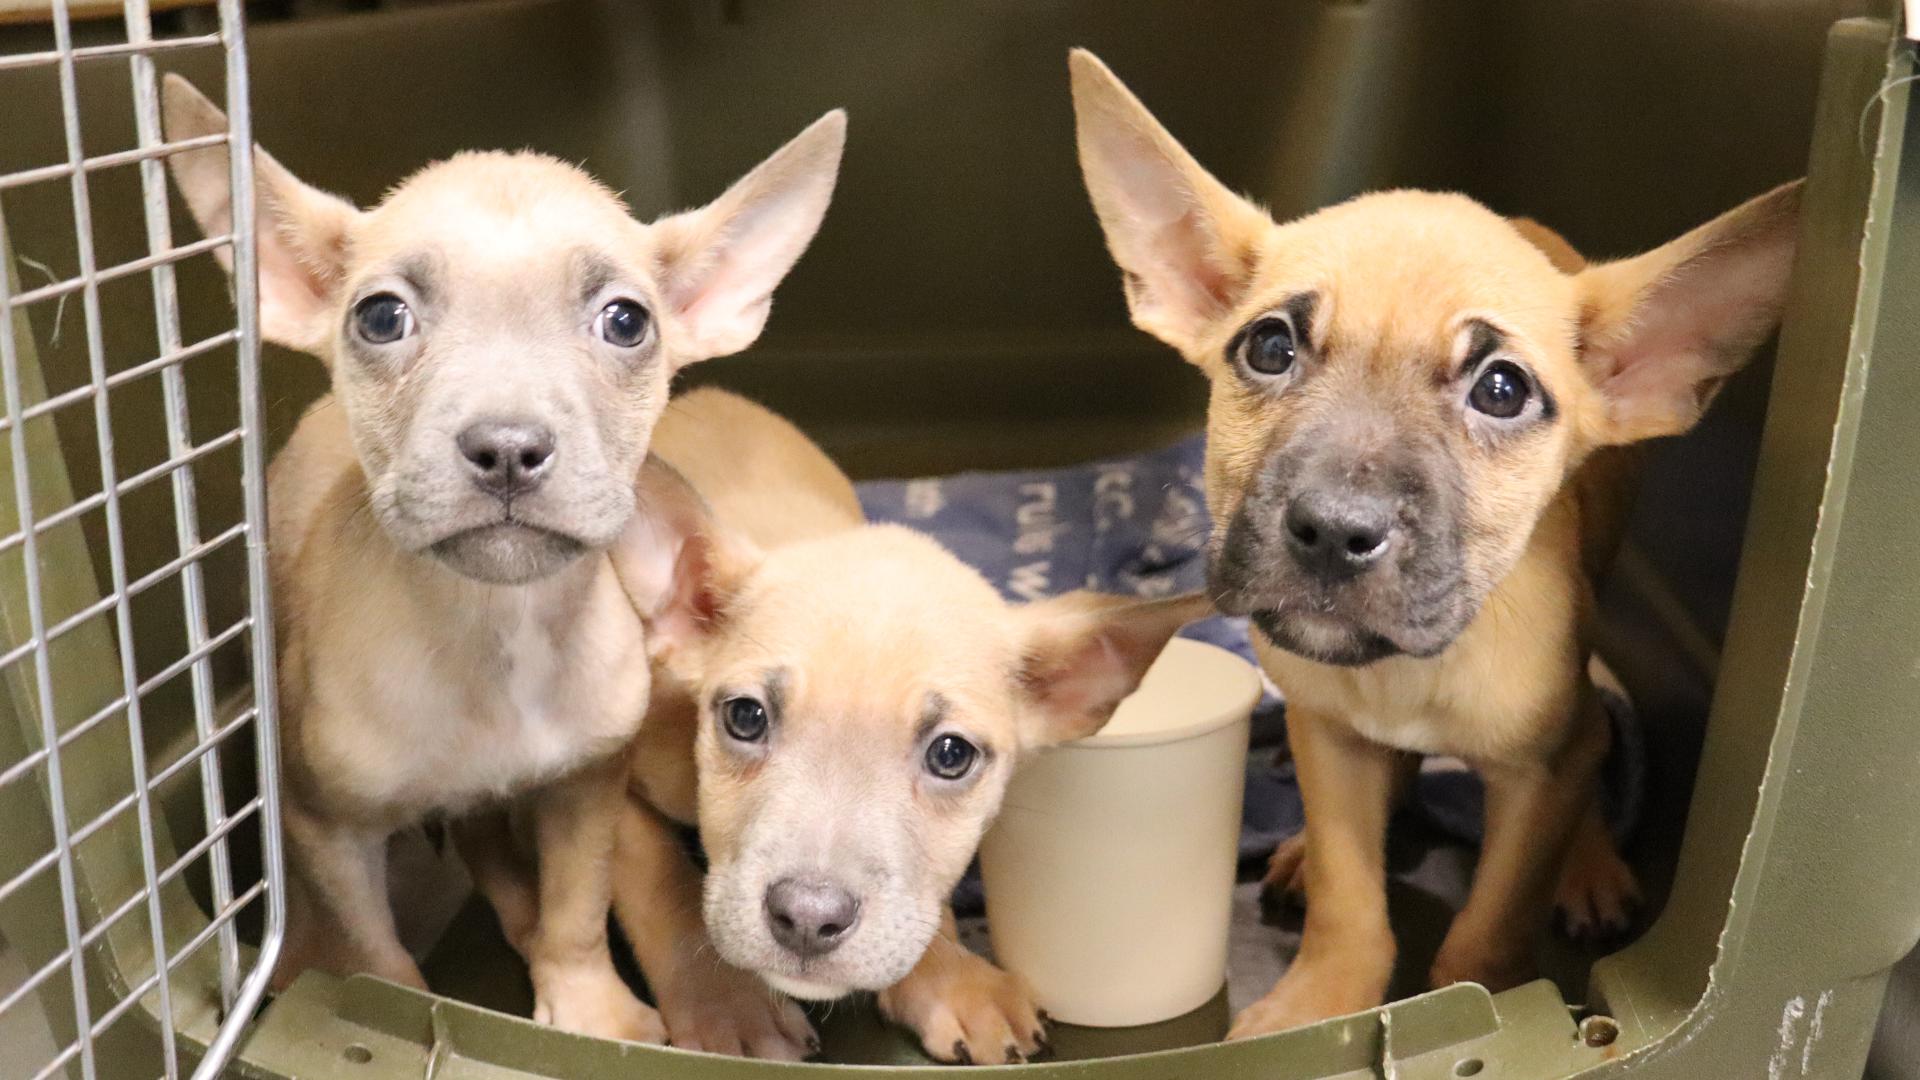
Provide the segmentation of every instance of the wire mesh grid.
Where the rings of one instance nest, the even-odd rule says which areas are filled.
[[[44,79],[54,160],[17,166],[0,145],[0,358],[4,371],[0,516],[0,682],[0,848],[0,1078],[216,1076],[262,998],[284,926],[284,869],[280,851],[254,271],[251,142],[240,0],[220,0],[212,32],[158,35],[148,0],[125,0],[113,34],[80,22],[64,0],[50,0],[44,36],[0,37],[0,78]],[[223,57],[231,129],[222,136],[167,142],[162,130],[156,57],[199,53]],[[168,155],[225,143],[231,151],[232,232],[176,242],[164,163]],[[233,265],[233,307],[183,320],[178,278],[225,257]],[[137,202],[126,218],[145,225],[95,237],[94,218],[113,188]],[[131,113],[131,145],[89,155],[106,141],[89,112]],[[71,248],[55,267],[28,255],[20,235],[64,236]],[[0,144],[27,128],[18,94],[0,125]],[[70,304],[78,309],[79,335],[61,338]],[[210,316],[221,325],[189,336],[183,328]]]

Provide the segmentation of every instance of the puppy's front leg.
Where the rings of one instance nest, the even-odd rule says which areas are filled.
[[[1486,786],[1485,839],[1467,902],[1452,924],[1429,974],[1434,986],[1472,980],[1498,992],[1534,978],[1533,942],[1549,918],[1555,886],[1575,829],[1594,799],[1594,784],[1610,741],[1608,723],[1590,688],[1583,688],[1578,714],[1566,744],[1545,761],[1521,764],[1483,764],[1480,769]]]
[[[569,1031],[637,1042],[663,1042],[666,1033],[658,1013],[638,1000],[613,968],[606,930],[611,891],[610,876],[616,823],[624,795],[625,759],[617,756],[549,786],[534,796],[538,872],[539,917],[527,951],[535,998],[535,1019]]]
[[[1263,881],[1263,900],[1270,903],[1280,902],[1304,905],[1306,901],[1305,869],[1306,835],[1305,829],[1277,845],[1269,860],[1269,866]],[[1420,758],[1410,754],[1396,754],[1394,786],[1389,805],[1389,816],[1405,804],[1419,770]]]
[[[930,1056],[944,1063],[976,1064],[1018,1063],[1048,1048],[1043,1019],[1024,981],[975,954],[960,941],[951,908],[943,905],[942,926],[916,966],[903,980],[879,994],[878,1006],[885,1017],[913,1030]]]
[[[1305,808],[1304,873],[1308,902],[1300,949],[1289,969],[1268,995],[1239,1013],[1227,1037],[1244,1039],[1374,1007],[1383,1001],[1395,958],[1395,945],[1387,917],[1385,882],[1385,835],[1395,781],[1397,755],[1389,749],[1367,741],[1338,720],[1295,707],[1288,711],[1288,732]]]
[[[669,1041],[678,1048],[799,1062],[819,1051],[819,1043],[802,1009],[753,975],[726,963],[714,950],[702,918],[702,883],[699,871],[680,844],[673,825],[652,808],[629,795],[621,812],[613,878],[614,909],[663,1015]]]
[[[288,912],[300,925],[289,927],[289,939],[296,947],[287,949],[272,979],[276,986],[285,987],[307,964],[343,975],[369,973],[412,988],[427,989],[423,976],[399,938],[387,886],[385,830],[322,819],[289,798],[282,813],[299,900]]]

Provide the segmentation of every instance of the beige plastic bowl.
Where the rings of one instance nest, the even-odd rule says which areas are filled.
[[[1218,993],[1224,982],[1251,709],[1260,697],[1261,682],[1254,667],[1223,648],[1175,638],[1102,733],[1034,756],[1012,780],[1001,814],[983,842],[981,858],[992,946],[998,963],[1029,980],[1040,1005],[1058,1020],[1087,1026],[1120,1027],[1161,1022],[1194,1011]]]

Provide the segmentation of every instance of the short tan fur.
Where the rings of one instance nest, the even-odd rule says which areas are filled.
[[[1464,196],[1410,191],[1372,193],[1282,224],[1211,177],[1093,54],[1076,50],[1070,63],[1082,168],[1137,325],[1170,344],[1211,379],[1206,480],[1215,527],[1209,582],[1221,610],[1251,616],[1263,665],[1287,695],[1290,738],[1306,807],[1306,832],[1275,855],[1271,881],[1303,888],[1310,900],[1301,951],[1275,990],[1237,1017],[1236,1037],[1273,1031],[1380,1004],[1396,953],[1385,905],[1384,830],[1406,754],[1450,754],[1467,760],[1487,783],[1486,838],[1473,887],[1430,972],[1435,985],[1468,979],[1502,990],[1532,976],[1531,942],[1558,897],[1576,925],[1617,924],[1635,889],[1595,807],[1595,781],[1610,735],[1589,671],[1595,576],[1609,563],[1632,488],[1631,443],[1686,431],[1770,332],[1784,300],[1796,237],[1799,184],[1778,188],[1648,254],[1593,266],[1541,225],[1507,220]]]

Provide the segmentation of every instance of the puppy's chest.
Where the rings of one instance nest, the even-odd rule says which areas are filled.
[[[1471,755],[1480,748],[1483,733],[1427,703],[1413,707],[1394,701],[1392,695],[1351,695],[1348,707],[1341,715],[1358,733],[1372,741],[1404,751],[1424,755]]]
[[[1406,659],[1388,660],[1358,669],[1330,667],[1262,646],[1262,662],[1286,695],[1290,707],[1307,710],[1345,724],[1367,740],[1409,753],[1456,756],[1480,762],[1530,756],[1533,747],[1566,721],[1561,693],[1553,680],[1530,684],[1508,681],[1470,665]]]
[[[384,637],[385,649],[343,648],[315,659],[316,689],[323,722],[306,726],[307,741],[321,784],[340,788],[354,800],[407,813],[455,811],[516,794],[618,749],[631,737],[643,713],[649,680],[641,633],[628,608],[590,606],[568,617],[535,610],[465,624],[411,627],[409,633]]]
[[[542,630],[524,623],[501,632],[487,665],[489,685],[475,704],[475,736],[500,746],[504,752],[498,756],[507,772],[525,770],[536,777],[564,768],[609,734],[604,702],[571,692],[592,679],[593,671],[578,647],[569,647]],[[612,693],[616,687],[602,687]]]

